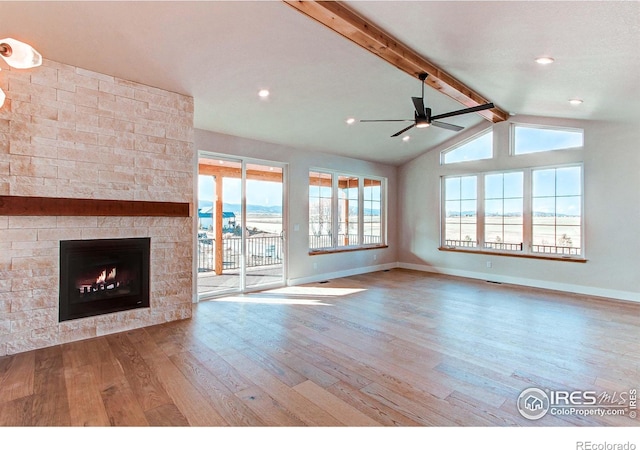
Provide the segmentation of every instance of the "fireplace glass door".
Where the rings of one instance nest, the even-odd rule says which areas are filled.
[[[149,276],[150,238],[124,239],[71,240],[60,242],[60,288],[59,320],[62,321],[139,308],[149,307]]]

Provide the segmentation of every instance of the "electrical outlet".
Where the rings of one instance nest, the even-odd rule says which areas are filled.
[[[375,253],[373,256],[374,261],[375,260],[377,260],[377,256]]]
[[[490,261],[486,261],[486,267],[488,268],[492,268],[492,262]]]

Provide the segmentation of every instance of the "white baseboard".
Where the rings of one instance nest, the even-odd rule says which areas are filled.
[[[491,274],[461,270],[440,268],[426,265],[403,263],[398,263],[397,267],[407,269],[462,277],[516,285],[560,291],[585,295],[601,297],[634,302],[640,302],[640,293],[634,292],[600,288],[564,283],[551,282],[542,280],[505,276],[497,274]]]
[[[287,285],[292,286],[323,281],[333,279],[345,277],[378,271],[391,269],[399,267],[397,263],[390,263],[386,264],[382,264],[373,266],[361,267],[342,271],[320,274],[307,277],[291,279],[287,280]]]

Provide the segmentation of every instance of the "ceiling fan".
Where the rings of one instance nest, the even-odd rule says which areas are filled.
[[[438,119],[450,117],[490,109],[494,107],[494,103],[488,103],[476,106],[450,112],[433,116],[431,114],[431,108],[425,108],[424,103],[424,82],[429,74],[423,73],[418,76],[422,83],[422,95],[420,98],[416,97],[412,97],[415,110],[414,115],[414,119],[393,119],[371,120],[360,120],[360,122],[414,122],[411,125],[395,133],[390,137],[396,137],[400,135],[414,127],[421,128],[425,128],[431,125],[457,132],[463,130],[465,127],[438,121]]]

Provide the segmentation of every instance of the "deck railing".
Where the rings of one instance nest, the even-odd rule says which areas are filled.
[[[246,238],[246,267],[255,267],[275,265],[282,263],[282,237],[278,236],[260,236]],[[215,238],[198,238],[198,271],[202,272],[215,271]],[[241,237],[235,237],[231,238],[223,238],[223,269],[239,269],[242,252]]]
[[[378,235],[363,235],[363,243],[359,242],[359,238],[357,234],[351,234],[347,235],[343,234],[339,234],[338,237],[339,246],[350,245],[366,245],[381,244],[381,237]],[[309,235],[309,248],[315,250],[329,248],[334,248],[332,235],[322,235],[318,236],[314,235]]]
[[[522,251],[523,247],[523,243],[514,243],[492,242],[484,242],[484,249],[502,250],[511,251]]]
[[[539,253],[551,254],[568,255],[579,256],[581,253],[581,247],[571,247],[548,245],[532,245],[532,252]]]
[[[445,241],[445,246],[448,247],[454,247],[473,248],[477,247],[477,243],[476,241],[468,240],[452,240],[448,239],[446,240]]]

